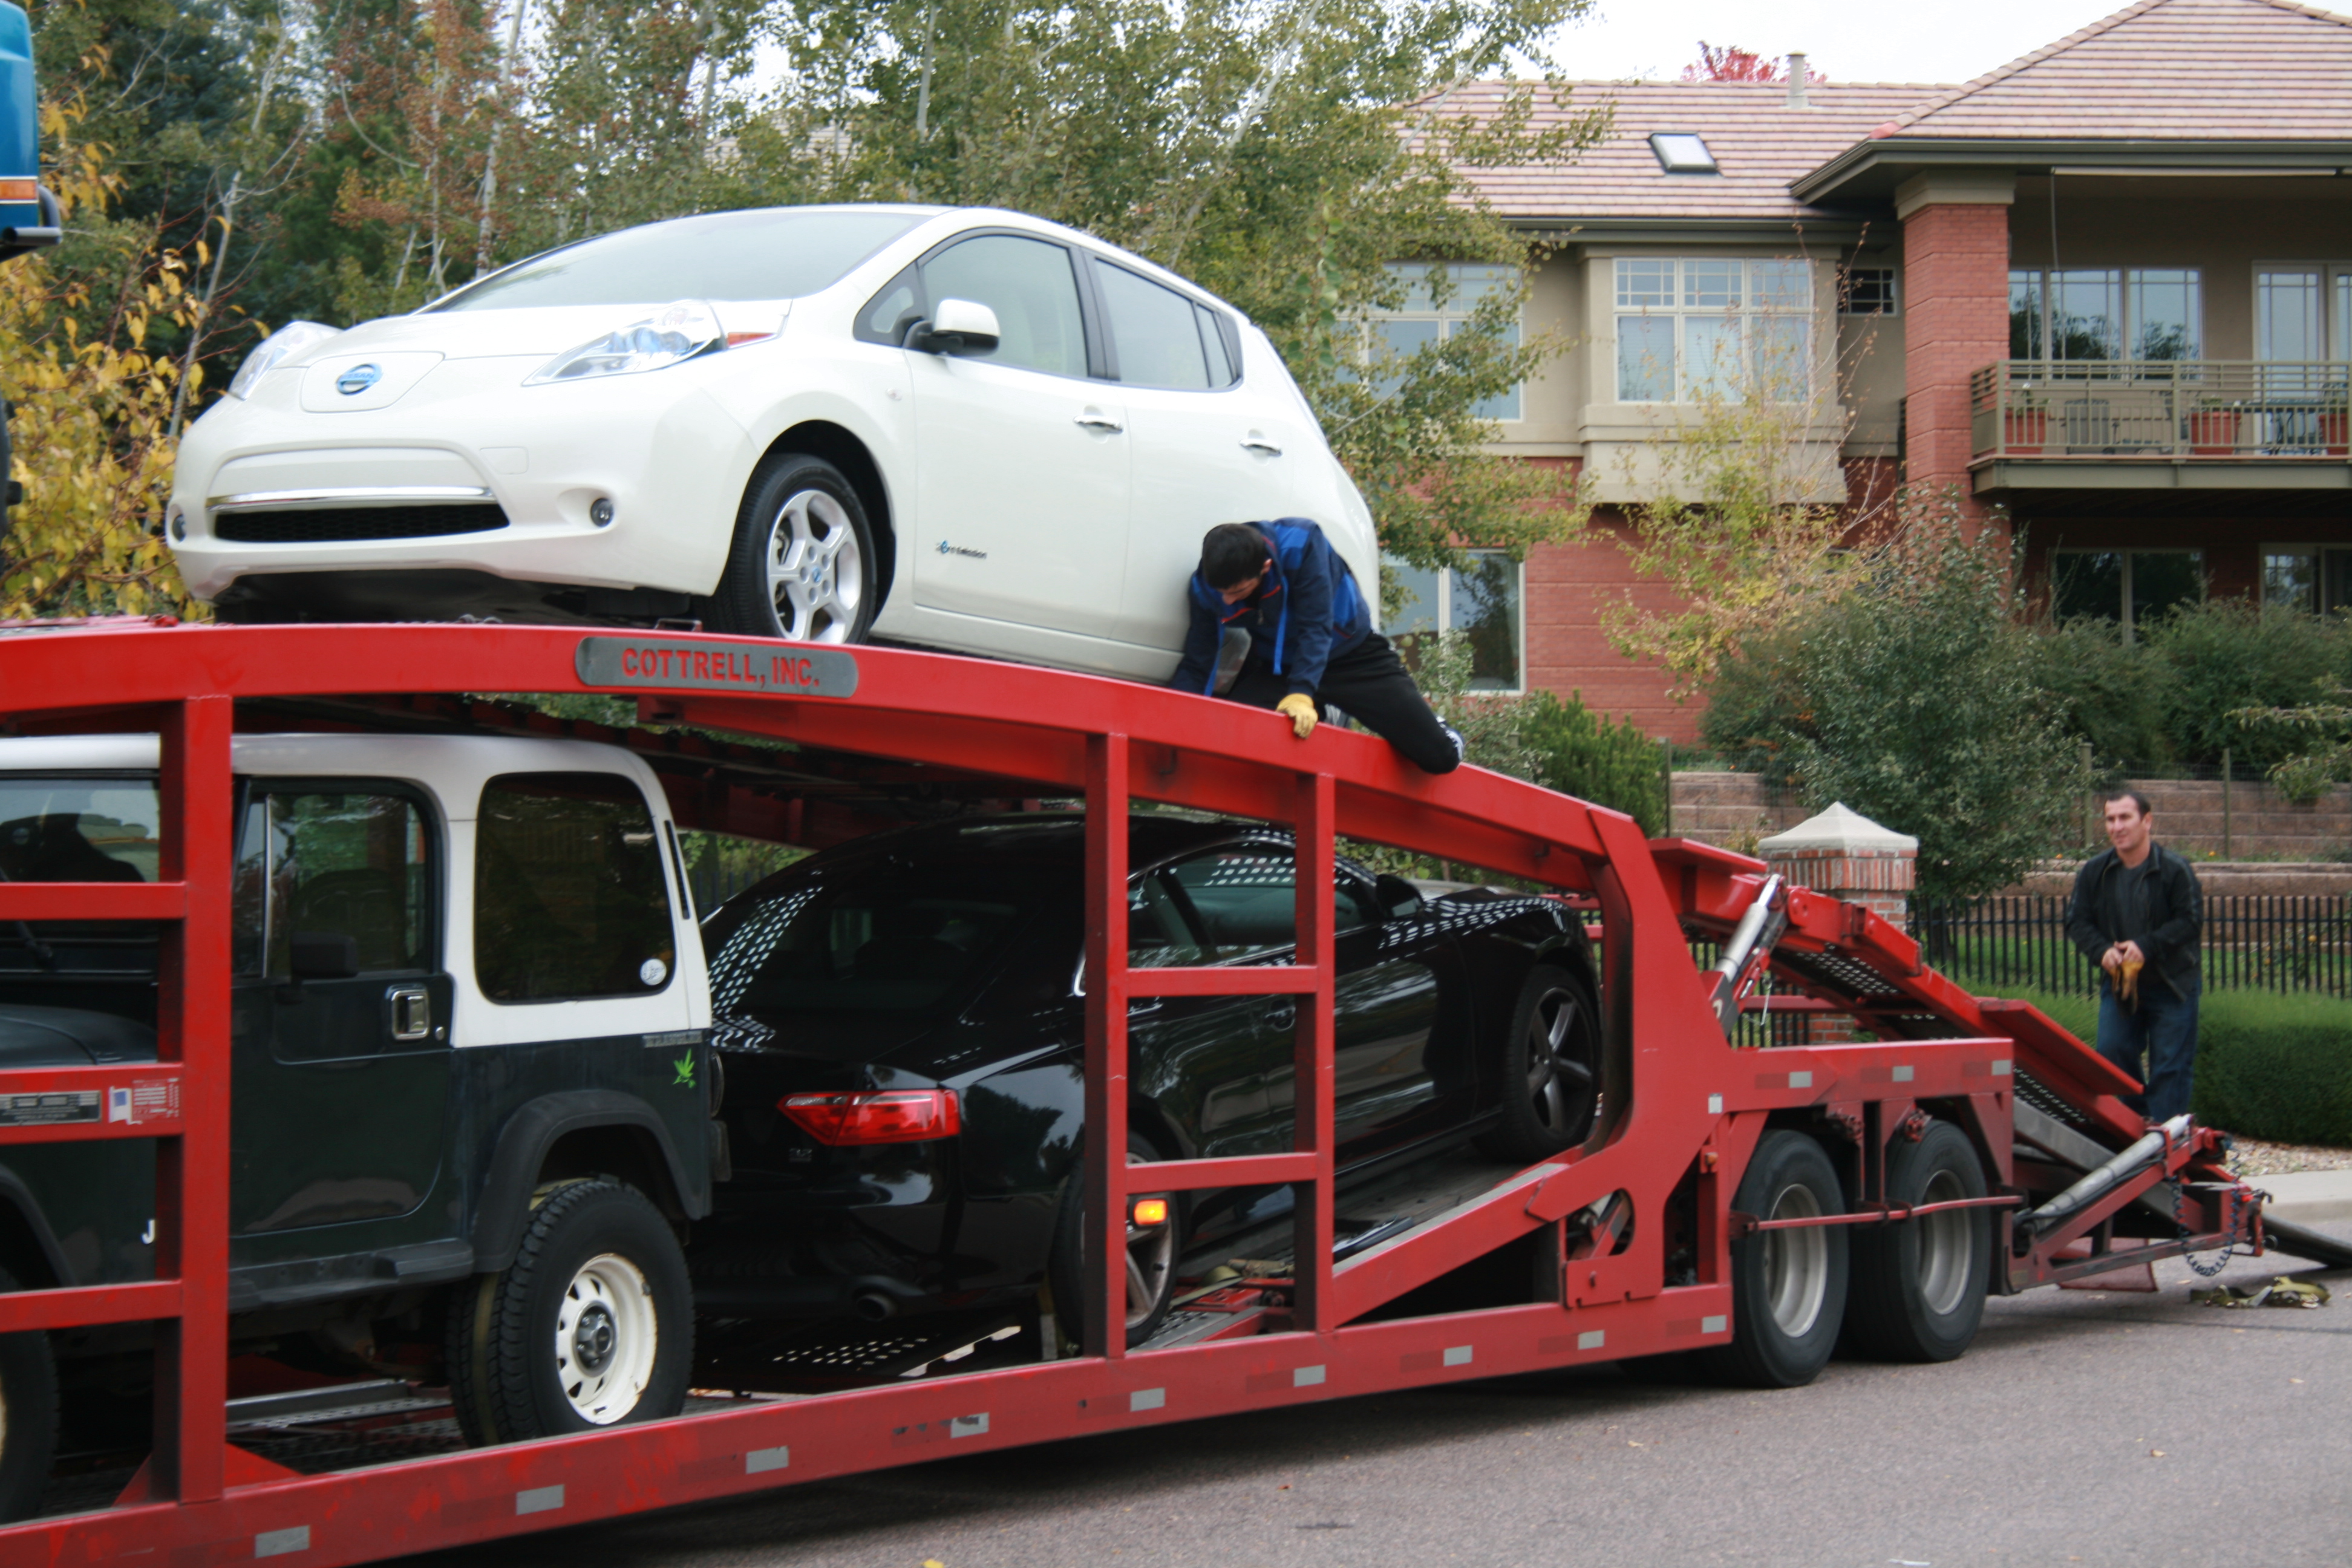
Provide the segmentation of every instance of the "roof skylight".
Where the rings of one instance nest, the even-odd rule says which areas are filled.
[[[1699,133],[1655,132],[1648,140],[1663,171],[1672,174],[1716,174],[1720,173],[1714,155]]]

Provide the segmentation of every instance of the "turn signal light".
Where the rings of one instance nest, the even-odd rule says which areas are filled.
[[[955,1092],[942,1089],[794,1094],[778,1100],[777,1109],[822,1143],[836,1146],[929,1141],[956,1136],[961,1131],[960,1106]]]
[[[1160,1198],[1137,1199],[1132,1207],[1133,1223],[1145,1226],[1162,1225],[1167,1221],[1169,1207],[1167,1200]]]
[[[0,179],[0,203],[31,203],[38,200],[38,182],[35,179],[20,178],[16,179]]]

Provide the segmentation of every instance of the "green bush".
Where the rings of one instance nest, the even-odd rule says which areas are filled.
[[[2310,736],[2282,726],[2249,726],[2231,716],[2237,709],[2289,707],[2313,701],[2344,672],[2349,637],[2341,619],[2256,605],[2239,598],[2182,605],[2139,632],[2139,637],[2171,672],[2163,690],[2164,727],[2180,761],[2216,765],[2225,746],[2233,752],[2233,765],[2249,776],[2310,745]]]
[[[2352,1146],[2352,1003],[2317,994],[2288,994],[2246,990],[2207,991],[2201,998],[2192,1110],[2197,1121],[2245,1137],[2290,1143]],[[1957,973],[1955,980],[1980,994],[2029,1001],[2086,1044],[2096,1044],[2098,1002],[2080,994],[2056,994],[2011,987],[1979,987]]]
[[[1811,733],[1805,703],[1804,651],[1801,628],[1787,626],[1743,643],[1737,656],[1723,662],[1706,692],[1707,705],[1701,721],[1704,742],[1733,770],[1762,774],[1784,784],[1796,783],[1791,758],[1793,742]]]
[[[2090,742],[2102,768],[2162,767],[2175,761],[2175,742],[2168,727],[2176,670],[2144,637],[2126,643],[2117,623],[2082,618],[2042,628],[2032,641],[2035,683],[2053,698],[2063,722],[2071,734]]]
[[[1630,719],[1613,722],[1583,706],[1580,693],[1563,700],[1550,691],[1539,689],[1530,693],[1520,704],[1521,736],[1535,754],[1535,779],[1545,786],[1633,816],[1646,835],[1654,837],[1664,831],[1667,816],[1664,751],[1661,743],[1635,728]]]

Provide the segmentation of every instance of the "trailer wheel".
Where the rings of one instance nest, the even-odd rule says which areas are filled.
[[[55,1452],[59,1415],[58,1384],[48,1336],[45,1331],[30,1331],[0,1336],[0,1524],[29,1518],[37,1511],[48,1480]],[[0,1295],[19,1289],[17,1282],[5,1269],[0,1269]]]
[[[1131,1215],[1127,1229],[1127,1293],[1125,1317],[1129,1349],[1147,1342],[1165,1319],[1174,1293],[1176,1265],[1182,1249],[1185,1208],[1181,1194],[1130,1194],[1130,1205],[1146,1197],[1159,1197],[1169,1204],[1167,1219],[1156,1226],[1138,1226]],[[1084,1342],[1085,1270],[1081,1259],[1086,1224],[1083,1210],[1084,1173],[1082,1163],[1066,1181],[1049,1263],[1049,1283],[1064,1331],[1087,1353],[1094,1353]],[[1147,1139],[1130,1131],[1126,1162],[1131,1166],[1155,1162],[1161,1156]]]
[[[1496,1159],[1538,1161],[1580,1144],[1590,1135],[1597,1105],[1600,1061],[1599,1014],[1590,989],[1579,975],[1557,966],[1538,965],[1531,971],[1522,987],[1500,1052],[1501,1124],[1478,1136],[1479,1148]]]
[[[711,605],[716,629],[737,634],[836,644],[862,642],[871,624],[879,596],[878,559],[863,505],[847,479],[832,464],[807,455],[785,453],[771,457],[756,470],[739,516],[728,563]]]
[[[1845,1226],[1816,1226],[1751,1233],[1732,1243],[1733,1338],[1729,1344],[1702,1352],[1707,1370],[1723,1381],[1756,1387],[1793,1387],[1811,1382],[1836,1347],[1848,1292],[1848,1244]],[[1792,1130],[1766,1131],[1735,1194],[1734,1208],[1762,1219],[1800,1219],[1844,1212],[1841,1183],[1825,1152],[1814,1140]]]
[[[1862,1354],[1898,1361],[1938,1362],[1955,1359],[1967,1351],[1981,1321],[1989,1285],[1991,1245],[1988,1209],[1948,1210],[1883,1227],[1854,1226],[1847,1331],[1850,1344]],[[1896,1206],[1986,1196],[1987,1184],[1971,1142],[1954,1123],[1932,1121],[1917,1142],[1897,1138],[1886,1152],[1887,1202]]]
[[[645,1195],[611,1181],[584,1180],[556,1185],[539,1201],[510,1268],[460,1286],[452,1307],[448,1359],[452,1402],[467,1438],[477,1444],[508,1442],[667,1417],[682,1409],[691,1365],[692,1310],[690,1285],[682,1252],[668,1226]]]

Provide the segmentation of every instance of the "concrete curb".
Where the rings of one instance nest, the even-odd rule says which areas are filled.
[[[2296,1224],[2309,1224],[2352,1220],[2352,1170],[2334,1170],[2245,1178],[2249,1184],[2271,1194],[2273,1201],[2265,1206],[2265,1212]]]

